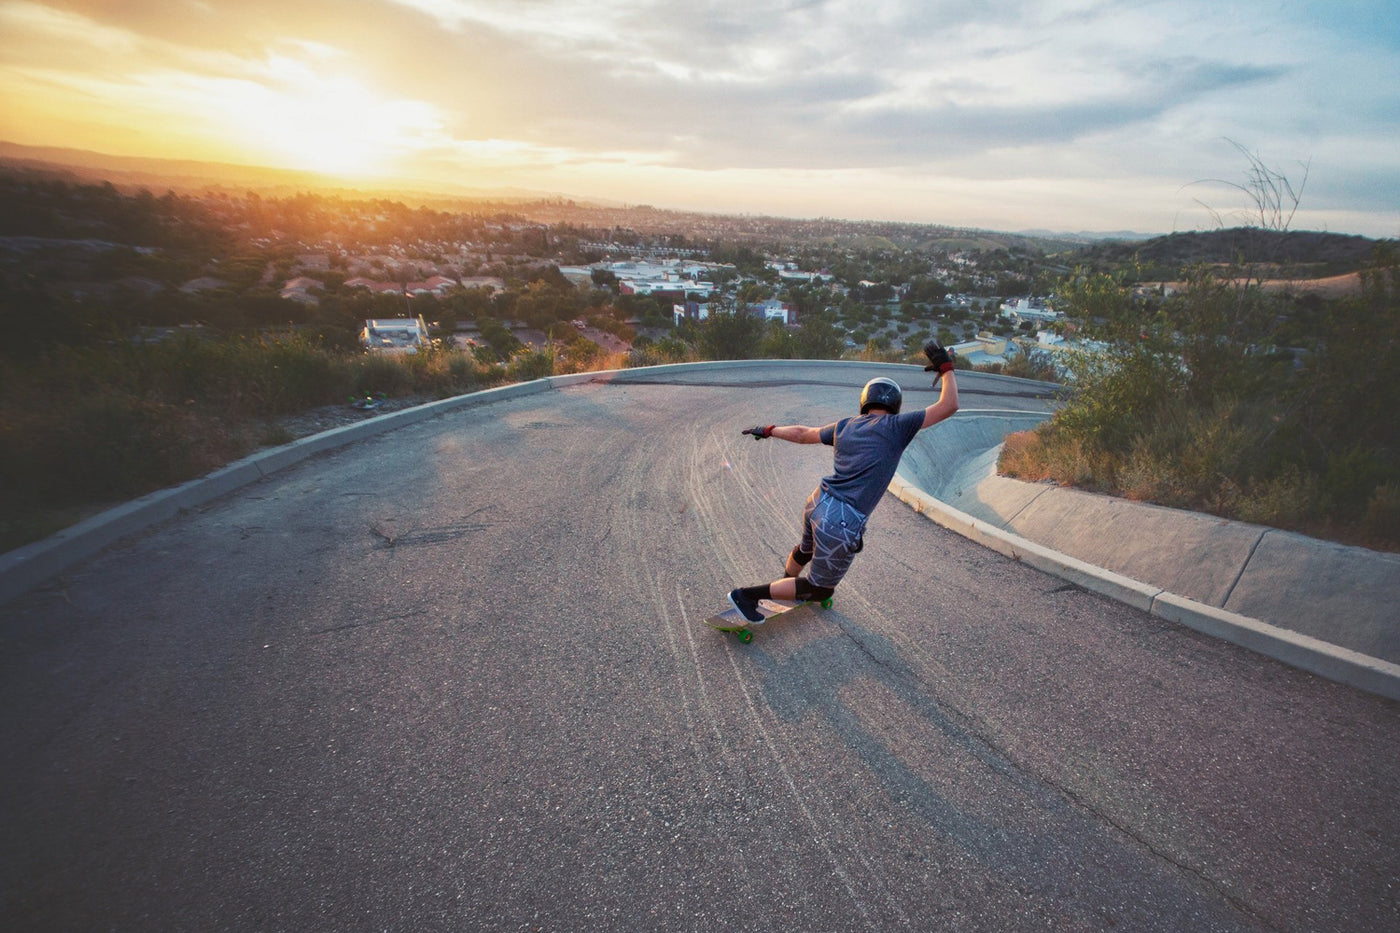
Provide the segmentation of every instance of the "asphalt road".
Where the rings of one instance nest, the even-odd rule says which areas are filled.
[[[823,423],[849,412],[867,372],[818,370],[771,385],[583,385],[449,414],[315,458],[120,545],[0,609],[1,921],[8,930],[582,930],[1375,931],[1400,929],[1400,705],[1336,685],[1094,596],[962,540],[886,496],[832,610],[805,609],[759,630],[749,646],[703,627],[729,588],[778,576],[808,492],[830,465],[829,451],[740,436],[752,423]],[[1041,407],[996,381],[965,377],[963,407]]]

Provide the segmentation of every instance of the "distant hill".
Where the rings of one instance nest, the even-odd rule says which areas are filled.
[[[28,146],[0,140],[0,170],[79,184],[110,183],[128,195],[144,188],[158,195],[170,189],[181,195],[220,192],[236,195],[253,192],[265,197],[284,197],[308,191],[347,199],[386,198],[441,211],[501,210],[540,223],[569,223],[586,226],[619,227],[645,234],[682,232],[743,242],[825,243],[869,251],[908,249],[941,250],[1063,252],[1093,241],[1096,235],[1064,235],[1047,232],[1012,233],[907,222],[714,214],[572,197],[566,194],[518,189],[437,188],[412,190],[403,186],[351,186],[342,180],[312,173],[234,164],[119,156],[80,150]]]
[[[1142,233],[1059,233],[1041,230],[1006,232],[907,222],[712,214],[571,198],[560,193],[510,189],[451,189],[417,190],[349,186],[342,180],[312,173],[235,164],[118,156],[81,150],[28,146],[0,140],[0,170],[82,184],[109,182],[128,195],[143,188],[159,195],[169,189],[181,194],[256,192],[264,196],[282,197],[309,191],[352,199],[387,198],[442,211],[503,210],[539,223],[569,223],[656,233],[681,232],[751,243],[822,243],[869,251],[897,250],[1042,253],[1092,265],[1138,261],[1146,265],[1176,269],[1196,263],[1246,262],[1313,266],[1319,275],[1352,271],[1368,262],[1378,241],[1359,236],[1312,232],[1279,233],[1249,228],[1173,234],[1148,238]]]
[[[1019,235],[1030,238],[1047,239],[1059,241],[1078,241],[1088,243],[1107,241],[1138,241],[1150,239],[1158,235],[1133,231],[1082,231],[1074,232],[1054,231],[1042,229],[1016,231]]]
[[[1225,263],[1239,261],[1255,264],[1322,264],[1339,267],[1354,267],[1366,264],[1370,260],[1379,241],[1361,236],[1302,231],[1279,232],[1253,228],[1234,228],[1214,231],[1176,233],[1139,242],[1108,242],[1092,245],[1080,251],[1082,257],[1107,262],[1126,262],[1135,258],[1144,263],[1181,267],[1202,263]]]
[[[427,192],[402,190],[396,187],[352,186],[341,179],[309,172],[237,164],[122,156],[72,149],[28,146],[0,140],[0,168],[56,178],[73,183],[91,184],[106,181],[129,193],[144,188],[158,194],[170,189],[180,194],[224,190],[242,192],[253,191],[266,196],[284,196],[307,191],[361,197],[384,197],[420,201],[441,201],[448,199],[501,202],[558,198],[557,194],[519,189],[481,189],[458,187]]]
[[[118,156],[72,149],[27,146],[0,140],[0,165],[10,169],[50,175],[84,183],[107,181],[118,187],[144,187],[158,193],[170,188],[179,191],[224,185],[257,187],[325,187],[333,182],[313,173],[280,170],[233,164]]]

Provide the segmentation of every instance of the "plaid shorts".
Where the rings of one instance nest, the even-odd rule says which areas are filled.
[[[867,519],[867,515],[819,487],[810,496],[804,508],[802,540],[797,549],[803,553],[813,555],[808,576],[814,586],[835,587],[847,572],[854,557],[863,548],[863,533]]]

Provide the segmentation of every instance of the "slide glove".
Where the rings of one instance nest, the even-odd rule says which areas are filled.
[[[752,435],[755,440],[759,440],[771,437],[773,431],[775,427],[774,425],[760,426],[746,429],[741,433]]]
[[[946,349],[936,340],[930,340],[923,348],[924,352],[930,363],[925,367],[925,371],[936,371],[941,375],[954,369],[953,356],[952,352]]]

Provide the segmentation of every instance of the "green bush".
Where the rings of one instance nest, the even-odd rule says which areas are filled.
[[[715,360],[750,359],[760,354],[760,346],[766,331],[766,322],[757,316],[740,312],[712,311],[709,317],[699,325],[699,348],[704,359]]]
[[[0,473],[5,488],[6,512],[35,506],[61,507],[129,498],[197,476],[245,453],[248,445],[241,436],[229,432],[195,408],[128,396],[96,395],[74,399],[59,419],[38,413],[7,421],[0,430]]]
[[[1061,382],[1061,377],[1049,353],[1042,351],[1034,351],[1018,354],[1005,365],[1003,372],[1006,375],[1048,382]]]
[[[1129,497],[1379,547],[1400,549],[1400,353],[1400,284],[1395,251],[1381,251],[1361,297],[1334,302],[1321,314],[1313,303],[1297,309],[1284,297],[1262,294],[1242,271],[1236,277],[1189,269],[1186,292],[1159,306],[1138,305],[1120,284],[1105,276],[1082,277],[1062,287],[1062,305],[1085,322],[1085,334],[1104,342],[1106,353],[1076,357],[1072,365],[1075,391],[1061,412],[1003,454],[1002,469],[1010,475],[1057,481]],[[1284,330],[1307,339],[1298,369],[1292,353],[1279,352],[1274,342]]]
[[[546,351],[525,350],[515,354],[505,368],[506,381],[513,383],[531,381],[553,375],[553,353]]]
[[[1370,500],[1362,525],[1363,532],[1371,540],[1386,542],[1400,542],[1400,481],[1389,481],[1375,489]]]
[[[403,357],[373,353],[368,353],[361,355],[353,368],[351,394],[356,397],[378,394],[394,397],[408,392],[412,385],[411,375],[403,363]]]
[[[681,340],[672,337],[668,337],[655,342],[640,337],[634,344],[627,358],[627,366],[638,367],[679,363],[689,361],[691,353],[688,346]]]

